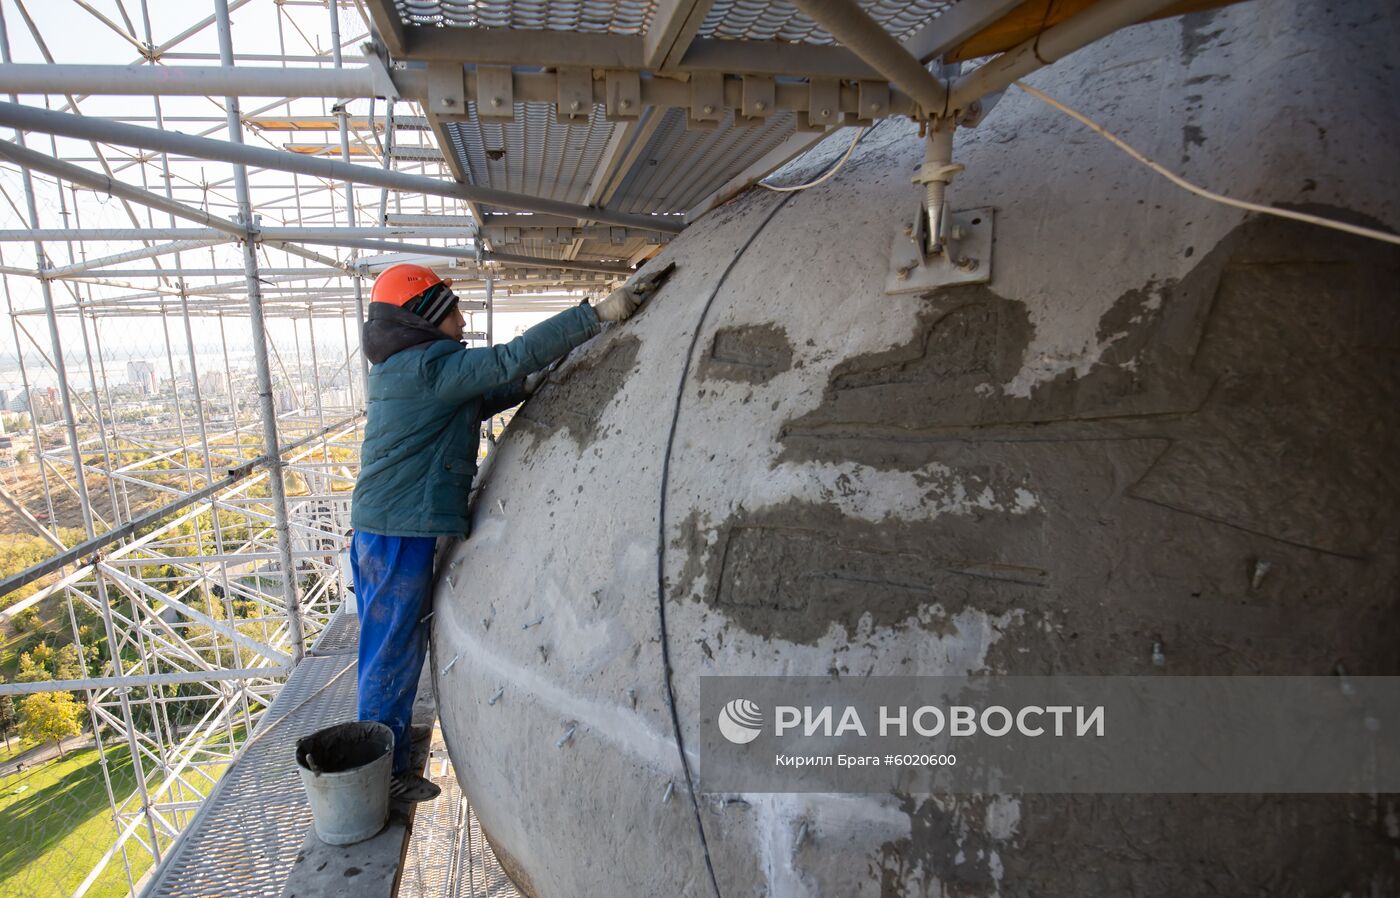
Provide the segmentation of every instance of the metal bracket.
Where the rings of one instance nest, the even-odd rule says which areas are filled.
[[[856,124],[870,126],[885,116],[890,105],[890,88],[888,82],[862,80],[857,83],[858,91],[858,111],[856,115]]]
[[[557,71],[557,90],[556,119],[559,124],[587,123],[593,109],[592,76],[590,70],[582,67],[561,67]]]
[[[605,110],[607,121],[635,121],[639,119],[642,108],[640,77],[637,72],[617,71],[607,71],[605,77]]]
[[[691,94],[691,105],[687,122],[687,129],[717,129],[724,116],[724,77],[721,73],[697,72],[692,75],[690,80]]]
[[[464,97],[464,72],[461,63],[432,61],[427,64],[429,101],[427,111],[444,116],[454,116],[463,117],[468,114]]]
[[[844,117],[840,107],[840,82],[833,78],[814,78],[809,81],[808,109],[798,112],[798,131],[823,131],[832,126],[839,125]]]
[[[511,66],[506,65],[479,65],[476,69],[476,99],[478,120],[503,122],[514,120],[514,86]]]
[[[1005,94],[1005,91],[998,91],[987,95],[971,103],[958,120],[957,124],[962,127],[972,128],[980,125]]]
[[[947,240],[941,252],[926,253],[925,211],[921,204],[913,216],[913,222],[898,226],[892,244],[885,289],[886,294],[915,293],[952,285],[986,283],[991,279],[994,209],[989,207],[952,212],[945,211]]]
[[[374,41],[366,41],[361,46],[361,52],[365,59],[371,74],[375,89],[377,95],[391,101],[399,99],[400,93],[394,82],[390,71],[387,50],[380,44]]]
[[[776,104],[776,91],[774,79],[770,76],[743,75],[742,79],[741,106],[735,116],[735,125],[746,126],[761,125],[766,123]]]

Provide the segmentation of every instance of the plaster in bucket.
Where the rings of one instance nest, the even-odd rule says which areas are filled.
[[[388,818],[393,741],[392,731],[380,722],[358,721],[334,725],[299,739],[296,748],[298,769],[312,809],[316,835],[330,845],[348,845],[368,839],[382,830]]]

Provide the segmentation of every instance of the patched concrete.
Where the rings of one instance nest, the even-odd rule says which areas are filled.
[[[1180,191],[1077,124],[1012,89],[980,128],[958,135],[953,207],[997,210],[992,283],[896,297],[883,293],[891,239],[918,196],[909,179],[924,154],[913,127],[892,121],[872,130],[840,175],[798,195],[751,192],[699,220],[653,263],[677,262],[675,276],[642,314],[578,349],[520,414],[483,476],[471,540],[451,553],[461,573],[438,597],[433,636],[442,723],[459,777],[499,853],[531,896],[712,896],[663,687],[657,601],[665,599],[677,704],[686,748],[697,745],[699,677],[709,674],[1330,674],[1397,674],[1400,507],[1396,248],[1288,222],[1259,221]],[[722,895],[788,898],[1034,895],[1383,894],[1398,891],[1393,801],[1363,797],[708,795],[700,782],[699,811]],[[1300,206],[1390,229],[1400,226],[1400,128],[1391,55],[1400,33],[1393,4],[1277,0],[1134,27],[1029,79],[1193,180],[1247,200]],[[806,164],[810,174],[846,148],[843,133]]]

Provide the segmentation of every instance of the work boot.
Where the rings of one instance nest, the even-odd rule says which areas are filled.
[[[440,787],[419,774],[410,771],[394,775],[391,782],[390,791],[390,798],[395,801],[415,803],[433,800],[438,797],[441,791]]]

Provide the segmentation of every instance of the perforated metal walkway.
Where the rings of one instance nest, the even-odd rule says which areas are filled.
[[[169,852],[142,894],[144,898],[277,898],[311,822],[311,813],[294,764],[294,744],[300,736],[331,724],[356,718],[356,681],[354,665],[358,632],[357,617],[341,612],[334,617],[306,659],[296,668],[259,724],[246,751],[221,778],[182,837]]]
[[[483,835],[479,821],[460,789],[443,744],[437,741],[434,745],[427,775],[442,788],[442,795],[429,805],[420,805],[404,860],[398,898],[523,898],[504,872]]]

